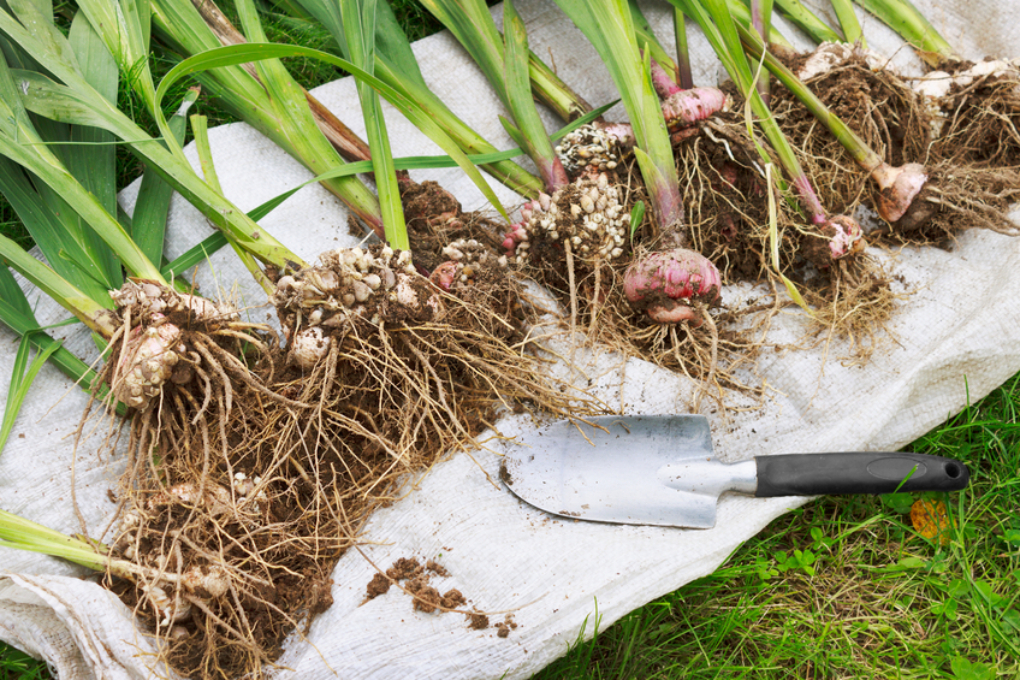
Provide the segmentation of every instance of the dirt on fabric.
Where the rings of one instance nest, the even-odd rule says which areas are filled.
[[[445,567],[433,560],[428,560],[424,566],[414,557],[397,559],[384,573],[376,573],[366,587],[366,602],[389,591],[391,586],[397,586],[405,593],[411,596],[413,609],[427,614],[452,612],[465,613],[460,609],[469,601],[459,589],[448,589],[444,594],[431,584],[432,577],[450,578],[451,574]],[[484,628],[489,624],[485,614],[468,612],[469,628],[475,629]]]
[[[433,182],[403,182],[401,190],[415,256],[412,268],[392,273],[403,289],[363,270],[339,286],[341,255],[300,271],[270,272],[273,281],[291,278],[292,293],[277,309],[288,343],[265,327],[233,321],[202,325],[186,314],[166,317],[183,328],[182,343],[190,348],[154,403],[132,419],[127,470],[113,499],[121,508],[121,525],[111,542],[113,555],[139,565],[140,573],[108,582],[163,644],[168,665],[183,676],[210,678],[260,677],[280,654],[287,635],[304,629],[332,603],[330,575],[338,559],[359,542],[361,529],[373,510],[399,500],[414,479],[451,453],[476,446],[475,438],[509,410],[581,417],[605,411],[574,387],[551,380],[530,334],[545,308],[524,290],[530,279],[549,289],[561,311],[559,333],[568,333],[572,347],[593,342],[690,377],[724,409],[729,393],[762,396],[763,388],[748,379],[780,300],[779,292],[725,307],[717,301],[700,304],[695,320],[660,325],[626,299],[622,281],[632,258],[664,245],[650,209],[629,230],[625,258],[600,258],[536,237],[525,262],[508,265],[503,243],[508,227],[478,213],[464,213],[455,198]],[[768,185],[765,165],[736,105],[674,138],[688,246],[717,264],[724,284],[778,282],[776,267],[813,307],[819,343],[834,335],[846,338],[865,361],[897,301],[888,275],[865,252],[824,264],[826,242],[806,221],[792,192]],[[925,108],[894,73],[869,69],[863,59],[854,59],[810,84],[815,93],[890,163],[924,162],[930,181],[905,218],[867,234],[870,244],[947,243],[962,228],[988,228],[1015,234],[1004,215],[1009,204],[1020,201],[1020,143],[1000,121],[1018,111],[1013,82],[987,81],[953,94],[943,135],[933,140]],[[850,214],[876,197],[870,180],[848,154],[786,90],[774,85],[773,108],[829,212]],[[471,600],[456,587],[440,591],[433,579],[457,577],[435,560],[400,559],[366,583],[366,601],[400,588],[422,614],[461,613],[469,630],[493,629],[503,639],[517,627],[512,616],[465,609]],[[624,215],[651,204],[632,156],[606,175],[620,190]],[[313,327],[323,356],[311,366],[299,362],[290,341]],[[359,253],[362,262],[398,261],[400,254],[376,245]],[[125,335],[114,343],[106,377],[113,376],[132,325],[125,321]],[[586,187],[565,190],[565,201],[583,204]],[[578,230],[584,217],[579,211],[570,227]],[[782,173],[772,156],[773,183]],[[771,222],[769,197],[777,208]],[[792,66],[804,57],[787,55]]]
[[[135,415],[131,423],[128,467],[115,498],[122,506],[121,525],[112,541],[114,555],[137,564],[141,574],[114,583],[115,589],[163,644],[166,663],[183,676],[232,679],[270,667],[288,634],[303,629],[332,603],[330,573],[339,558],[358,542],[362,524],[375,508],[392,503],[406,491],[406,485],[450,452],[476,446],[475,437],[494,423],[500,411],[532,410],[566,415],[600,414],[582,393],[550,379],[538,358],[525,352],[524,330],[499,310],[443,292],[422,276],[401,274],[415,294],[392,297],[408,303],[373,306],[339,324],[326,325],[329,351],[309,370],[294,364],[290,353],[268,329],[233,322],[207,326],[179,317],[185,343],[199,350],[180,360],[188,369],[163,385],[160,397]],[[420,611],[455,610],[467,603],[456,588],[439,593],[428,580],[447,573],[436,561],[424,565],[396,564],[390,579],[403,581]],[[115,342],[108,372],[120,365],[120,345]],[[324,268],[294,282],[327,280]],[[381,595],[391,583],[376,578],[370,589]],[[281,314],[285,328],[297,322],[286,309]],[[423,316],[407,313],[415,305],[432,311]],[[335,295],[349,293],[342,284]]]

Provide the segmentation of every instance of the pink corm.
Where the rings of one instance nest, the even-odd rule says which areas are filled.
[[[429,280],[443,290],[448,292],[460,273],[462,266],[459,262],[453,260],[444,262],[437,266],[429,276]]]
[[[539,199],[528,202],[521,209],[521,220],[510,226],[510,231],[506,233],[502,245],[506,250],[508,255],[514,254],[518,244],[528,239],[526,227],[535,211],[547,211],[551,203],[551,198],[548,194],[540,193]]]
[[[714,303],[720,296],[721,278],[717,269],[709,260],[697,252],[683,248],[675,248],[670,250],[654,252],[639,259],[626,270],[624,277],[624,291],[629,301],[638,309],[644,309],[652,320],[658,323],[675,323],[688,320],[700,323],[701,317],[696,305]]]
[[[899,167],[894,167],[884,164],[872,171],[872,177],[880,188],[880,192],[877,203],[877,209],[882,218],[891,223],[895,222],[904,216],[923,187],[928,178],[923,165],[916,163],[908,163]]]
[[[844,215],[839,215],[830,219],[823,232],[829,238],[828,245],[833,260],[837,260],[860,251],[866,245],[863,239],[863,232],[859,224],[851,218]]]
[[[651,64],[651,74],[653,85],[662,101],[662,111],[667,124],[671,128],[691,126],[724,109],[726,104],[726,96],[724,92],[716,88],[696,87],[685,90],[678,86],[672,78],[653,58]]]

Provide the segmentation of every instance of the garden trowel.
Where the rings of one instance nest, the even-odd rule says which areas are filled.
[[[611,523],[700,528],[711,528],[715,525],[717,499],[727,490],[760,497],[842,494],[878,494],[896,491],[954,491],[966,487],[970,473],[965,465],[949,458],[905,452],[855,452],[770,455],[728,465],[714,458],[709,424],[705,417],[696,415],[670,415],[662,416],[605,416],[582,421],[560,421],[522,435],[504,458],[500,477],[519,498],[551,514],[577,519]]]

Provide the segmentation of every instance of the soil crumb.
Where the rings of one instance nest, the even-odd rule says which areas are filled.
[[[505,638],[509,636],[511,630],[515,629],[519,626],[514,620],[512,614],[506,614],[503,622],[496,625],[497,632],[497,636],[501,638]]]
[[[385,574],[394,581],[415,579],[422,573],[423,568],[416,558],[399,558]]]
[[[429,583],[433,577],[447,578],[451,575],[446,568],[434,560],[429,560],[423,565],[416,557],[397,559],[385,573],[376,573],[366,587],[366,602],[389,591],[391,585],[396,584],[403,590],[412,596],[412,603],[414,610],[426,613],[442,613],[448,611],[454,611],[467,604],[468,600],[459,589],[450,589],[443,593]],[[480,612],[467,614],[470,628],[483,629],[488,627],[488,617]]]
[[[433,560],[429,560],[426,564],[426,569],[436,575],[442,577],[447,577],[450,575],[448,571],[444,567]]]
[[[390,579],[384,574],[377,572],[367,586],[367,595],[366,599],[369,600],[386,593],[389,590],[391,583]]]
[[[466,617],[469,623],[469,628],[475,630],[483,630],[488,628],[490,624],[488,616],[481,612],[473,611],[466,614]]]

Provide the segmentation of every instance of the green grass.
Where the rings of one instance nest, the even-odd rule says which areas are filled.
[[[913,444],[913,450],[959,458],[969,465],[973,478],[967,491],[945,498],[958,524],[948,547],[921,538],[911,526],[908,497],[848,497],[819,499],[774,521],[764,532],[746,543],[716,572],[629,614],[589,642],[580,642],[565,656],[535,676],[535,680],[598,678],[904,678],[958,678],[965,680],[1020,677],[1020,524],[1016,511],[1020,497],[1020,378],[1019,374],[989,396]]]
[[[986,398],[915,443],[913,449],[966,460],[973,474],[970,489],[947,499],[959,525],[949,546],[943,547],[919,537],[910,525],[908,499],[853,497],[817,500],[780,518],[734,553],[716,572],[636,610],[604,631],[591,619],[588,626],[599,631],[594,641],[580,642],[534,680],[602,678],[955,678],[966,680],[1020,677],[1020,523],[1016,510],[1020,502],[1020,374]],[[45,665],[0,642],[0,680],[27,680],[51,678]],[[439,28],[414,0],[396,0],[394,9],[415,40]],[[279,21],[266,20],[270,38],[323,46],[329,38]],[[339,76],[331,67],[296,61],[289,63],[300,83],[310,89]],[[7,203],[0,198],[0,232],[28,241]],[[125,153],[118,156],[122,187],[141,174],[136,161]],[[198,105],[213,125],[235,120],[205,97]],[[157,57],[153,70],[157,81],[173,64],[167,57]],[[132,95],[124,95],[120,105],[126,110],[142,110]],[[171,92],[168,105],[181,97]]]
[[[0,642],[0,680],[49,680],[53,677],[45,664],[12,647]]]

